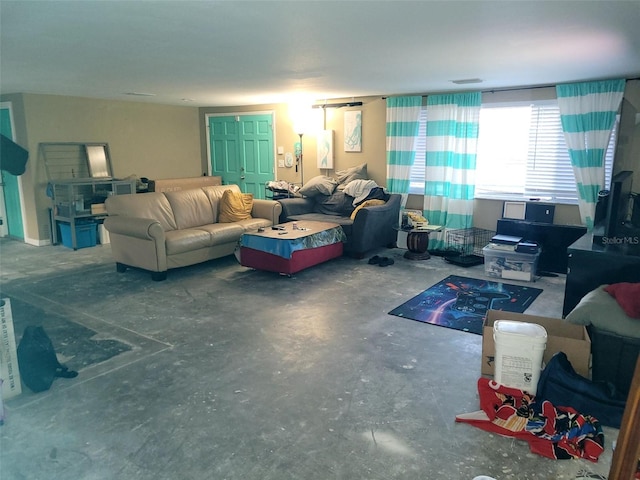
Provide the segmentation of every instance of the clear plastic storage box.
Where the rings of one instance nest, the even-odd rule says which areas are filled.
[[[490,244],[483,248],[485,271],[486,276],[525,281],[533,281],[536,274],[537,266],[540,253],[531,254],[521,253],[494,246]]]

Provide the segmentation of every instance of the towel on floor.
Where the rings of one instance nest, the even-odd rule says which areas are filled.
[[[583,415],[569,407],[554,406],[548,401],[535,403],[535,397],[517,389],[503,386],[485,378],[479,378],[478,387],[481,411],[456,416],[456,422],[468,423],[486,431],[517,438],[527,441],[532,452],[552,459],[567,459],[582,458],[596,462],[604,449],[604,435],[599,421],[588,415]]]

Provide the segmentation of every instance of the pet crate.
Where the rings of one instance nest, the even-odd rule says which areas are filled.
[[[448,256],[444,259],[450,263],[465,267],[478,265],[484,263],[483,249],[491,240],[495,233],[494,231],[473,227],[473,228],[450,230],[446,233],[447,250],[455,252],[457,254]]]

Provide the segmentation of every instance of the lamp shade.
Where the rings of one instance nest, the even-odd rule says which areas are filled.
[[[309,133],[311,126],[311,121],[312,111],[310,103],[302,102],[298,102],[289,104],[289,112],[294,132],[299,135]]]

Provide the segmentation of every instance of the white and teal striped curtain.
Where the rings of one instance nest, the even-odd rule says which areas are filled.
[[[605,156],[612,129],[615,123],[616,115],[624,93],[625,79],[558,85],[556,88],[562,126],[578,189],[580,215],[583,222],[590,231],[593,227],[598,191],[605,189]]]
[[[481,101],[481,92],[468,93],[437,95],[430,95],[427,99],[427,120],[425,188],[424,207],[425,216],[431,224],[445,226],[444,233],[432,237],[428,249],[441,249],[445,247],[446,231],[473,227],[473,207],[475,188],[475,173]]]
[[[408,195],[410,186],[410,173],[415,159],[416,145],[419,128],[419,118],[422,101],[422,96],[408,96],[404,97],[390,97],[386,99],[386,145],[387,167],[387,190],[392,193]]]

